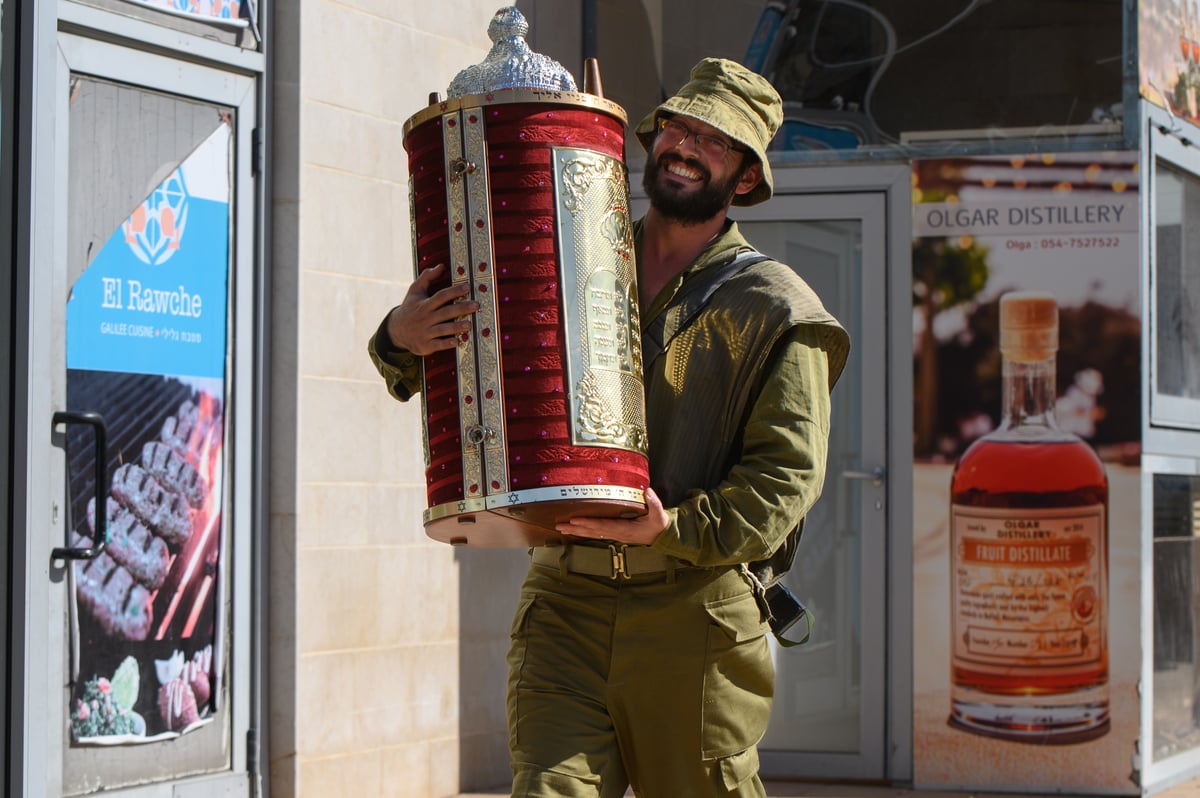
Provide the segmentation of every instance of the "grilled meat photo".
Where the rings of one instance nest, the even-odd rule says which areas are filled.
[[[192,530],[191,511],[181,494],[165,488],[148,472],[139,466],[131,463],[125,463],[115,471],[112,482],[112,493],[122,505],[131,511],[150,529],[173,545],[181,545],[190,537]]]
[[[198,471],[172,447],[159,441],[150,441],[145,444],[142,451],[141,462],[142,467],[151,474],[166,488],[176,491],[184,496],[192,507],[198,507],[202,502],[206,493],[206,485]]]
[[[149,591],[135,580],[130,573],[107,554],[102,552],[93,559],[75,562],[76,589],[79,602],[96,620],[108,635],[116,638],[141,641],[147,637],[151,625],[152,613]],[[87,547],[91,542],[77,533],[72,533],[72,546]]]
[[[164,582],[170,565],[170,554],[164,541],[150,532],[137,517],[110,496],[106,499],[108,544],[105,552],[129,571],[136,580],[151,591],[158,589]],[[88,525],[95,537],[95,499],[88,502]]]

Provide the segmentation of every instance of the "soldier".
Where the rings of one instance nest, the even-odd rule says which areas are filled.
[[[508,718],[515,796],[623,796],[629,784],[642,797],[763,796],[756,746],[767,726],[774,683],[767,609],[751,564],[777,553],[818,497],[825,477],[831,391],[848,354],[848,335],[791,268],[757,254],[727,215],[731,205],[752,205],[770,199],[774,186],[765,151],[782,120],[782,100],[767,80],[732,61],[707,57],[693,69],[690,81],[639,124],[635,134],[648,152],[644,181],[651,209],[634,225],[645,355],[645,381],[651,488],[646,491],[648,513],[636,519],[577,518],[559,525],[565,545],[535,547],[519,601],[509,656]],[[418,389],[399,367],[416,356],[451,348],[471,324],[463,315],[479,308],[460,286],[429,293],[443,269],[424,271],[372,338],[371,353],[381,373],[402,397]],[[623,554],[621,574],[614,573],[614,551]]]

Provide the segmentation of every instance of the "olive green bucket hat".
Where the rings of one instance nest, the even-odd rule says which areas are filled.
[[[692,69],[689,81],[674,96],[667,99],[636,126],[635,134],[647,152],[651,151],[656,132],[656,119],[661,114],[678,114],[696,119],[715,127],[733,140],[749,148],[762,166],[763,180],[751,192],[734,197],[733,204],[745,206],[755,205],[770,198],[773,192],[773,179],[766,153],[769,144],[782,122],[782,101],[777,91],[765,78],[734,61],[718,58],[704,58]]]

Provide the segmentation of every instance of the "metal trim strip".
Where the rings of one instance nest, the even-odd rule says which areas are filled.
[[[461,179],[465,162],[461,115],[458,111],[442,116],[444,157],[446,173],[447,209],[451,258],[450,267],[452,285],[470,284],[471,277],[466,180]],[[478,495],[484,482],[482,461],[478,448],[466,445],[473,431],[481,427],[480,410],[474,399],[477,394],[477,373],[474,335],[463,335],[456,349],[458,394],[463,478],[463,497],[468,498]]]
[[[408,134],[423,123],[440,115],[455,113],[468,109],[505,104],[528,103],[543,103],[556,106],[574,106],[593,109],[619,119],[623,126],[628,123],[627,114],[621,106],[613,102],[589,93],[523,88],[519,89],[504,89],[484,94],[466,95],[434,103],[417,112],[406,121],[403,127],[403,137],[407,138]]]
[[[474,296],[480,307],[473,317],[473,332],[478,362],[477,385],[480,393],[475,397],[481,416],[481,425],[470,440],[464,439],[464,446],[478,444],[482,449],[484,485],[481,491],[486,495],[509,491],[507,442],[505,428],[500,334],[496,293],[495,258],[492,234],[488,154],[483,113],[477,109],[465,109],[463,115],[463,133],[466,163],[465,176],[470,235],[470,261],[468,269]]]
[[[425,525],[444,518],[465,514],[559,501],[595,499],[645,503],[644,490],[612,485],[565,485],[498,494],[486,497],[445,503],[427,509],[422,513]]]

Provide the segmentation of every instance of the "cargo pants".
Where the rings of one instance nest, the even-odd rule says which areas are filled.
[[[766,730],[773,695],[774,673],[765,624],[748,582],[737,568],[690,568],[616,578],[585,575],[534,563],[525,578],[512,628],[507,705],[514,798],[621,798],[630,784],[638,798],[698,798],[728,796],[761,798],[766,795],[758,776],[757,744]]]

